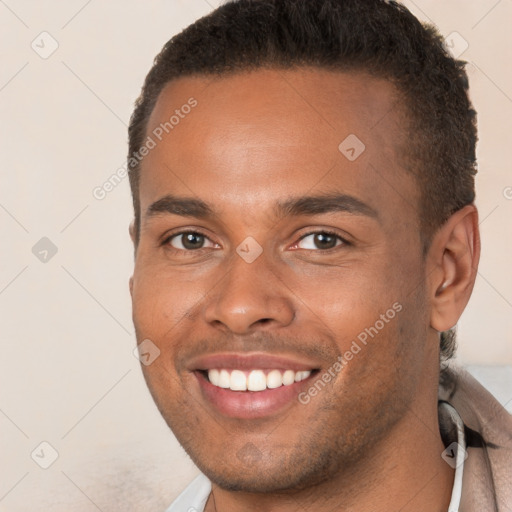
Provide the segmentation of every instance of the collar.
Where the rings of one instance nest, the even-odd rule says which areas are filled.
[[[441,455],[448,464],[455,469],[454,482],[448,512],[459,512],[459,508],[462,495],[462,485],[464,462],[467,457],[465,433],[465,426],[460,416],[452,405],[444,401],[439,401],[439,407],[440,425],[442,432],[444,427],[449,426],[449,432],[445,431],[443,437],[447,446]],[[451,437],[451,442],[447,442],[448,438]]]

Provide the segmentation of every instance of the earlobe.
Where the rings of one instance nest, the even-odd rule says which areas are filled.
[[[428,270],[429,282],[429,293],[431,304],[431,327],[440,332],[447,331],[457,323],[470,298],[476,277],[480,253],[480,241],[478,227],[478,214],[475,205],[468,205],[451,216],[435,235],[429,251],[429,266]]]

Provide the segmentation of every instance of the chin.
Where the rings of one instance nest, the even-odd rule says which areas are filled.
[[[237,457],[237,464],[226,464],[204,463],[198,460],[191,453],[192,459],[202,472],[217,486],[227,491],[260,494],[279,494],[294,493],[320,484],[330,479],[339,468],[336,460],[331,460],[332,456],[325,454],[317,454],[316,461],[311,458],[311,452],[295,454],[277,461],[275,457],[267,459],[239,461]]]

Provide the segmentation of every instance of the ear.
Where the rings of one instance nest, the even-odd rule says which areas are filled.
[[[136,245],[135,226],[135,222],[136,221],[132,220],[129,225],[129,231],[130,237],[134,246],[134,251],[136,251]],[[131,276],[129,280],[129,285],[130,295],[133,296],[133,276]]]
[[[431,306],[431,314],[430,323],[431,327],[440,332],[447,331],[456,324],[467,304],[471,295],[476,277],[480,254],[480,240],[478,224],[478,213],[475,205],[468,205],[454,213],[436,233],[433,238],[428,254],[427,278],[429,298]]]
[[[129,225],[129,231],[130,237],[134,245],[135,245],[136,241],[135,230],[135,220],[132,220]]]

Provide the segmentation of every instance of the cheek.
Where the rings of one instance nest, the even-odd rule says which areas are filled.
[[[396,257],[382,255],[369,263],[329,269],[319,267],[305,275],[295,276],[293,291],[300,300],[299,305],[305,325],[319,325],[335,340],[338,350],[344,361],[343,372],[348,376],[353,375],[367,382],[374,382],[379,379],[388,380],[402,360],[407,365],[416,367],[422,352],[422,345],[426,334],[417,327],[424,324],[425,305],[422,287],[418,285],[421,270],[415,262],[408,261],[398,262]]]
[[[309,315],[322,321],[329,330],[338,338],[346,339],[357,336],[362,330],[373,325],[396,302],[400,300],[401,290],[394,274],[385,269],[385,263],[381,260],[376,266],[374,262],[365,262],[361,261],[337,266],[325,267],[320,266],[308,269],[307,273],[296,272],[286,276],[291,289],[296,297],[298,306],[305,315]],[[394,310],[389,314],[394,317]]]
[[[429,350],[426,341],[427,330],[424,326],[424,303],[420,286],[414,295],[399,290],[388,298],[376,315],[368,315],[359,326],[358,332],[353,334],[351,339],[345,346],[349,345],[344,354],[351,359],[346,368],[347,375],[360,386],[361,390],[366,390],[377,395],[392,390],[395,398],[407,403],[416,392],[429,356]],[[392,303],[393,298],[398,299]]]
[[[165,419],[169,415],[164,411],[175,410],[180,407],[186,407],[183,403],[181,376],[175,370],[175,354],[178,350],[179,343],[183,341],[183,329],[189,329],[188,311],[195,298],[187,295],[187,291],[194,292],[195,286],[188,287],[179,285],[167,275],[169,272],[155,267],[138,265],[134,271],[132,299],[133,320],[138,344],[148,340],[157,347],[159,356],[150,364],[141,366],[146,382],[155,402],[161,411]]]
[[[159,266],[144,266],[142,264],[136,267],[134,274],[132,297],[133,318],[139,336],[153,337],[158,340],[178,327],[182,328],[182,323],[191,321],[194,309],[205,297],[208,288],[201,286],[201,280],[189,279],[171,269]]]

